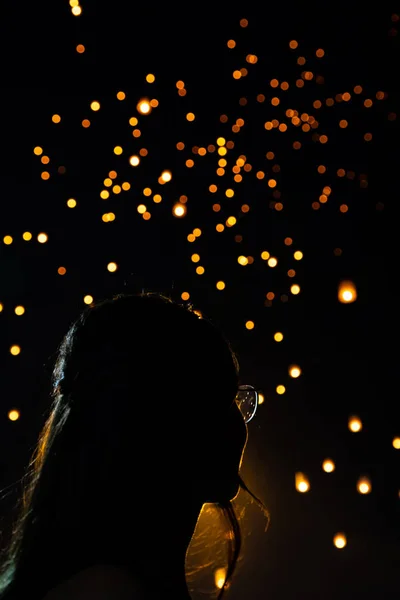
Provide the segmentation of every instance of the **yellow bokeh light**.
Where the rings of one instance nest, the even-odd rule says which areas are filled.
[[[278,385],[276,388],[276,392],[280,395],[284,394],[286,391],[286,389],[284,385]]]
[[[394,449],[400,450],[400,437],[395,437],[392,442],[392,445]]]
[[[243,266],[247,265],[248,263],[249,262],[247,257],[242,255],[238,257],[238,263]]]
[[[13,409],[8,412],[8,417],[10,421],[17,421],[20,417],[20,413],[17,409]]]
[[[161,175],[161,178],[164,183],[171,181],[172,177],[172,173],[171,172],[166,170],[167,171],[163,171]]]
[[[342,549],[347,545],[347,541],[346,537],[344,533],[339,533],[334,536],[334,541],[333,539],[334,544],[338,549]]]
[[[150,103],[147,99],[141,99],[137,105],[137,109],[141,114],[146,115],[150,113],[152,109],[152,107]]]
[[[77,5],[76,5],[72,7],[71,11],[74,16],[80,16],[82,12],[82,10],[81,6]]]
[[[88,305],[92,304],[94,300],[92,296],[90,295],[86,295],[84,298],[84,303]]]
[[[46,243],[48,240],[48,235],[45,233],[42,232],[38,234],[37,239],[39,243]]]
[[[274,339],[276,342],[280,342],[282,341],[284,337],[282,333],[280,332],[276,332],[274,335]]]
[[[349,430],[353,432],[358,432],[362,430],[362,423],[358,416],[351,416],[349,419],[348,424]]]
[[[10,347],[10,353],[14,356],[16,356],[20,354],[21,350],[20,346],[16,345],[14,345]]]
[[[289,373],[290,377],[294,378],[298,378],[301,374],[301,368],[297,365],[291,365],[289,368]]]
[[[301,251],[297,251],[293,253],[295,254],[293,255],[295,260],[301,260],[303,257],[303,253]]]
[[[140,162],[140,158],[136,155],[132,155],[129,159],[129,164],[130,162],[131,166],[138,166]]]
[[[354,302],[357,298],[357,292],[355,284],[351,281],[341,281],[338,287],[338,298],[340,302],[346,304]]]
[[[205,270],[204,267],[200,266],[199,265],[196,269],[196,273],[199,275],[200,275],[204,274]]]
[[[323,470],[327,473],[330,473],[334,471],[335,470],[335,466],[334,462],[330,459],[325,459],[322,465]]]
[[[360,477],[357,483],[357,489],[360,494],[364,495],[369,494],[372,490],[371,481],[366,477]]]
[[[268,260],[270,257],[270,253],[267,251],[263,251],[261,254],[261,258],[264,260]]]
[[[296,490],[300,492],[300,493],[304,493],[308,492],[310,488],[310,484],[308,479],[303,473],[299,472],[298,471],[295,475],[295,484]]]
[[[19,305],[15,307],[14,311],[16,315],[20,316],[24,314],[25,312],[25,308],[23,306]]]
[[[107,270],[110,272],[116,272],[118,268],[118,266],[115,262],[111,262],[107,264]]]
[[[61,116],[57,114],[54,114],[52,117],[52,122],[57,124],[61,122]]]
[[[149,83],[153,83],[155,80],[155,76],[152,74],[147,74],[146,77],[146,81]]]
[[[245,325],[246,327],[246,329],[250,330],[254,329],[255,325],[253,321],[247,321]]]
[[[187,209],[185,205],[180,203],[176,203],[173,208],[172,211],[174,216],[180,218],[186,215]]]
[[[270,257],[268,260],[268,266],[272,268],[274,268],[278,263],[277,259],[274,257]]]
[[[221,291],[221,290],[225,289],[226,285],[224,281],[218,281],[216,284],[217,289]]]
[[[98,111],[100,108],[100,103],[97,101],[92,101],[90,107],[92,111]]]
[[[194,113],[190,112],[188,114],[187,112],[186,119],[191,122],[195,120],[195,116]]]
[[[43,153],[43,149],[39,146],[36,146],[33,151],[35,155],[39,156]]]

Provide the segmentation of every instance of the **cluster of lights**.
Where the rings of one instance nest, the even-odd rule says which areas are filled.
[[[229,123],[228,115],[222,114],[219,120],[223,135],[216,135],[205,145],[188,144],[180,140],[174,144],[185,169],[194,169],[199,162],[208,160],[212,168],[208,189],[211,200],[210,213],[216,216],[215,231],[218,235],[231,230],[255,212],[248,200],[238,208],[233,202],[239,194],[238,185],[244,186],[247,180],[257,183],[270,200],[269,207],[277,213],[285,210],[279,176],[281,170],[276,151],[268,150],[265,155],[266,167],[256,169],[245,154],[236,152],[235,140],[248,122],[240,117]],[[273,78],[269,82],[270,94],[258,94],[255,101],[266,108],[261,128],[266,132],[280,132],[289,138],[289,151],[299,152],[308,142],[304,134],[309,135],[313,143],[324,146],[330,143],[330,124],[323,126],[322,107],[346,106],[359,99],[360,107],[370,110],[377,102],[387,99],[387,94],[380,90],[363,98],[363,86],[355,85],[351,91],[324,97],[322,93],[312,101],[307,112],[294,107],[283,109],[291,100],[289,90],[306,88],[312,80],[322,87],[324,78],[305,65],[313,60],[299,54],[295,60],[301,71],[293,82]],[[134,99],[135,113],[129,120],[132,145],[126,148],[118,143],[112,149],[113,155],[121,158],[121,172],[126,164],[138,170],[150,154],[140,141],[142,137],[141,119],[149,116],[159,105],[159,101],[150,96]],[[319,196],[311,201],[312,211],[323,210],[335,201],[335,190],[343,180],[358,181],[360,189],[368,188],[368,175],[340,167],[333,172],[330,166],[322,162],[315,166],[315,175],[322,180]],[[164,169],[155,176],[154,184],[141,190],[145,200],[137,203],[137,212],[145,222],[152,218],[153,206],[171,198],[161,193],[161,187],[171,182],[174,174],[168,169]],[[131,190],[134,178],[121,180],[117,171],[111,169],[102,182],[99,197],[103,202],[115,195]],[[257,258],[242,251],[236,258],[238,268],[251,267],[257,259],[269,269],[279,269],[285,260],[276,252],[261,249]],[[298,296],[303,290],[298,282],[299,274],[294,266],[304,259],[303,251],[297,248],[293,250],[287,275],[291,280],[288,289],[292,296]],[[357,301],[357,289],[355,282],[344,280],[337,285],[337,300],[344,305]],[[92,99],[80,123],[87,130],[95,125],[95,115],[102,109],[100,100]],[[171,201],[171,215],[180,220],[188,215],[188,196],[180,195]],[[33,152],[43,165],[40,176],[43,181],[51,179],[50,158],[41,146],[35,146]],[[259,62],[256,54],[247,54],[245,59],[248,66],[232,70],[233,80],[242,80]],[[297,472],[295,476],[295,489],[302,494],[309,492],[312,486],[305,473]],[[190,261],[197,275],[204,275],[206,271],[199,251],[190,251]],[[361,476],[356,483],[356,489],[361,496],[371,494],[372,486],[369,477]],[[363,425],[359,417],[353,415],[348,418],[348,430],[353,433],[362,432]],[[347,544],[346,534],[341,532],[334,535],[333,543],[337,549],[344,549]],[[202,236],[203,230],[196,226],[187,235],[188,243],[195,244]],[[226,568],[215,571],[215,586],[221,590],[226,579]],[[290,379],[298,379],[302,373],[300,365],[292,364],[287,368]],[[328,458],[322,462],[322,470],[330,475],[337,467],[332,459]],[[269,289],[265,294],[264,305],[271,307],[279,294]],[[178,98],[186,97],[188,92],[184,81],[180,80],[175,83]],[[72,14],[79,17],[83,12],[78,0],[69,0]],[[342,132],[350,127],[349,118],[337,119],[335,126]],[[184,118],[189,129],[197,117],[193,111],[186,111]],[[101,217],[104,224],[116,221],[115,212],[104,212]],[[9,421],[20,420],[20,411],[15,408],[8,412]],[[338,211],[345,216],[351,208],[348,204],[338,201]],[[110,274],[116,272],[120,266],[111,260],[105,267]],[[226,280],[218,279],[215,284],[216,290],[223,292],[227,286]],[[65,205],[71,210],[79,206],[76,198],[68,198]],[[42,244],[48,242],[48,234],[40,232],[35,239]],[[254,331],[256,323],[249,319],[243,323],[247,331]],[[22,348],[15,344],[10,347],[10,355],[19,356]],[[362,141],[369,143],[373,140],[373,133],[365,130]],[[289,43],[289,51],[299,51],[299,43],[292,39]],[[275,342],[281,343],[286,336],[278,330],[273,337]],[[51,121],[56,125],[62,124],[62,115],[52,114]],[[237,51],[236,41],[231,39],[226,43],[229,51]],[[119,90],[115,98],[121,102],[127,100],[126,92]],[[286,393],[286,385],[278,384],[275,392],[280,396]],[[242,95],[238,105],[244,109],[251,101]],[[93,295],[87,294],[82,301],[88,306],[94,302]],[[321,47],[315,51],[315,59],[323,59],[325,52]],[[154,74],[148,73],[145,81],[151,85],[157,80]],[[19,305],[13,310],[18,317],[25,313],[25,308]],[[14,238],[6,234],[3,239],[4,245],[12,245]],[[393,449],[400,450],[400,436],[392,440]],[[22,239],[27,242],[33,239],[33,233],[23,232]],[[86,47],[79,43],[75,50],[80,54],[86,53]],[[286,237],[283,244],[289,248],[294,242],[291,237]],[[182,300],[189,301],[191,293],[184,291],[181,295]],[[242,245],[243,235],[234,235],[235,242]],[[394,112],[388,112],[388,120],[393,121],[398,117]],[[66,267],[60,266],[57,274],[66,275]],[[289,294],[283,293],[279,298],[284,302],[288,301]],[[239,26],[248,27],[248,20],[242,19]],[[343,251],[337,247],[333,253],[339,257]],[[230,214],[225,218],[219,217],[226,209]],[[264,395],[259,393],[259,404],[264,403]],[[225,186],[223,177],[231,182]],[[383,204],[379,202],[378,210],[382,210]],[[0,313],[5,308],[0,303]],[[333,175],[335,180],[327,179]],[[57,172],[62,173],[63,166]]]

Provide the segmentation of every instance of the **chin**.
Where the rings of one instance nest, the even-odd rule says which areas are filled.
[[[226,504],[235,499],[239,492],[240,488],[238,476],[227,479],[219,479],[216,481],[209,482],[210,486],[208,490],[206,502]]]

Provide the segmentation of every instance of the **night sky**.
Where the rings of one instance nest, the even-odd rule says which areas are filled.
[[[271,527],[265,535],[259,509],[248,501],[244,549],[237,576],[226,597],[275,600],[397,598],[400,561],[400,449],[396,449],[400,428],[395,357],[397,353],[397,273],[400,65],[399,7],[385,3],[351,9],[350,3],[284,4],[245,3],[241,6],[188,4],[180,8],[115,2],[63,2],[33,3],[26,9],[10,3],[2,11],[0,51],[2,58],[0,297],[1,358],[0,471],[2,529],[5,537],[16,492],[7,488],[22,476],[45,418],[53,354],[68,326],[87,304],[118,292],[160,291],[179,301],[189,301],[222,326],[239,356],[242,383],[253,384],[265,398],[249,427],[249,440],[242,477],[271,511]],[[302,473],[310,486],[306,494],[296,490],[296,473]],[[353,294],[349,303],[339,300],[342,281]],[[347,547],[337,549],[333,539],[338,532],[346,535]],[[349,418],[358,416],[363,429],[350,432]],[[356,486],[363,476],[372,489],[361,495]],[[326,474],[321,464],[330,458],[336,470]],[[292,365],[300,367],[300,377],[289,376]]]

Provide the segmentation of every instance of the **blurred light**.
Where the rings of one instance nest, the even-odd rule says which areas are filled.
[[[339,283],[338,294],[338,298],[341,303],[349,303],[354,302],[357,298],[357,293],[356,288],[353,282],[349,281],[343,281]]]
[[[335,470],[335,466],[334,462],[330,459],[325,459],[322,465],[323,470],[327,473],[330,473],[334,471]]]
[[[227,574],[226,568],[218,568],[217,570],[216,568],[214,575],[214,579],[215,585],[217,589],[222,589],[224,586],[226,578],[226,572]]]
[[[286,390],[285,386],[281,385],[278,385],[276,388],[276,392],[280,395],[284,394]]]
[[[366,477],[363,477],[358,480],[357,485],[357,489],[359,493],[365,495],[370,493],[372,488],[370,480]]]
[[[16,345],[14,345],[10,347],[10,353],[14,356],[16,356],[20,354],[21,350],[20,346]]]
[[[14,409],[12,410],[10,410],[8,414],[8,417],[10,421],[15,421],[19,419],[20,417],[20,413],[18,410]]]
[[[146,81],[149,83],[153,83],[155,80],[155,76],[152,74],[148,74],[146,77]]]
[[[357,417],[355,416],[351,416],[353,417],[350,417],[348,424],[350,431],[354,432],[358,432],[362,430],[362,424],[361,420]]]
[[[191,295],[187,292],[183,292],[181,295],[181,299],[184,301],[185,301],[189,300],[190,296]]]
[[[263,404],[265,400],[265,398],[263,393],[259,392],[258,397],[258,404]]]
[[[310,484],[309,481],[306,476],[302,473],[298,471],[295,475],[295,484],[296,490],[300,492],[300,493],[304,493],[308,492],[310,488]]]
[[[187,209],[185,205],[180,203],[176,203],[173,208],[173,212],[172,210],[174,216],[180,218],[186,215]]]
[[[272,268],[276,266],[278,263],[277,259],[274,257],[270,257],[268,260],[268,266]]]
[[[139,165],[140,161],[140,158],[136,155],[132,155],[129,160],[129,161],[132,166],[136,166]]]
[[[276,332],[274,335],[274,339],[277,343],[278,342],[282,341],[284,336],[283,335],[281,332]]]
[[[25,308],[23,306],[19,305],[15,307],[14,311],[16,315],[20,316],[24,314],[25,312]]]
[[[114,262],[109,262],[107,266],[107,270],[110,272],[114,272],[117,271],[118,267],[116,263]]]
[[[84,298],[84,303],[89,305],[93,303],[93,297],[90,295],[86,295]]]
[[[171,181],[172,177],[172,173],[169,171],[163,171],[161,175],[161,178],[163,182],[167,182]]]
[[[253,321],[247,321],[246,324],[246,329],[250,330],[254,329],[255,325]]]
[[[145,115],[150,113],[152,109],[150,102],[146,99],[141,99],[137,105],[137,109],[140,113]]]
[[[301,369],[300,367],[296,365],[293,365],[289,367],[289,375],[293,378],[298,378],[301,374]]]
[[[98,111],[100,108],[100,103],[97,101],[92,101],[91,106],[90,104],[90,108],[94,111]]]
[[[344,533],[339,533],[334,536],[334,541],[333,539],[334,544],[338,549],[342,549],[347,545],[347,541],[346,537]]]
[[[395,437],[392,442],[393,448],[398,449],[400,449],[400,437]]]
[[[218,290],[222,290],[225,289],[226,285],[225,282],[221,281],[218,281],[216,285],[216,286]]]
[[[48,241],[48,237],[47,234],[43,233],[39,233],[37,237],[38,242],[43,244],[47,242]]]
[[[248,262],[248,258],[242,255],[238,257],[238,263],[243,266],[247,265],[249,261]]]
[[[298,295],[300,292],[300,286],[297,284],[293,284],[290,289],[291,293],[294,295]]]
[[[301,260],[303,257],[303,253],[300,251],[295,251],[293,257],[294,255],[295,260]]]

